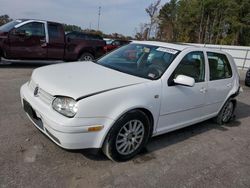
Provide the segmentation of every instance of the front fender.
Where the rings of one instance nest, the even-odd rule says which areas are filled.
[[[150,111],[154,119],[154,128],[155,128],[158,120],[160,108],[161,86],[161,80],[152,81],[147,83],[138,84],[117,89],[97,94],[83,99],[78,102],[78,107],[79,109],[76,117],[87,118],[93,118],[100,117],[109,118],[115,121],[119,119],[122,115],[131,110],[139,108],[142,108]]]

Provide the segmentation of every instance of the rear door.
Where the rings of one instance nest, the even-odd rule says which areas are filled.
[[[43,22],[33,21],[34,22],[29,22],[24,24],[19,27],[12,30],[9,35],[10,47],[11,58],[16,59],[45,59],[47,58],[46,39],[45,29],[45,25]]]
[[[206,102],[206,113],[208,114],[212,114],[218,112],[218,111],[223,104],[227,97],[230,91],[233,86],[233,79],[231,66],[228,59],[226,55],[221,53],[215,52],[207,52],[207,56],[209,65],[209,78],[207,95]]]
[[[64,30],[61,24],[54,23],[50,22],[48,22],[48,28],[49,42],[47,47],[48,49],[48,59],[63,60],[64,56],[65,40],[65,35]]]

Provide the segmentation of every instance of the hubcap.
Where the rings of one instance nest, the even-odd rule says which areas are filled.
[[[223,119],[222,117],[223,122],[227,122],[231,117],[233,112],[233,103],[231,102],[229,102],[227,106],[225,108],[223,112]]]
[[[141,121],[137,120],[132,120],[128,122],[120,129],[120,130],[117,136],[116,141],[116,148],[119,154],[126,155],[130,154],[136,150],[140,145],[141,144],[144,137],[144,132],[145,132],[143,123]]]
[[[92,61],[94,59],[92,57],[88,55],[85,55],[81,57],[80,60],[81,61]]]

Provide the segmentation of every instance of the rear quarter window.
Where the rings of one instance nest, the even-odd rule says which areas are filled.
[[[217,53],[213,52],[207,52],[208,60],[209,64],[210,80],[217,80],[231,78],[232,76],[232,69],[228,59],[226,55],[224,54]]]
[[[48,26],[48,31],[50,40],[51,39],[59,39],[63,37],[63,35],[61,25],[49,23]]]

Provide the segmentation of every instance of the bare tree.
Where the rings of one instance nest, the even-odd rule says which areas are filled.
[[[147,40],[150,37],[152,28],[154,27],[152,26],[156,23],[157,19],[157,16],[156,16],[161,0],[157,0],[155,3],[151,3],[145,10],[149,16],[150,18],[150,22],[148,31],[147,36]]]
[[[145,40],[147,39],[148,31],[149,29],[148,24],[142,23],[136,28],[135,29],[135,38],[138,40]]]

